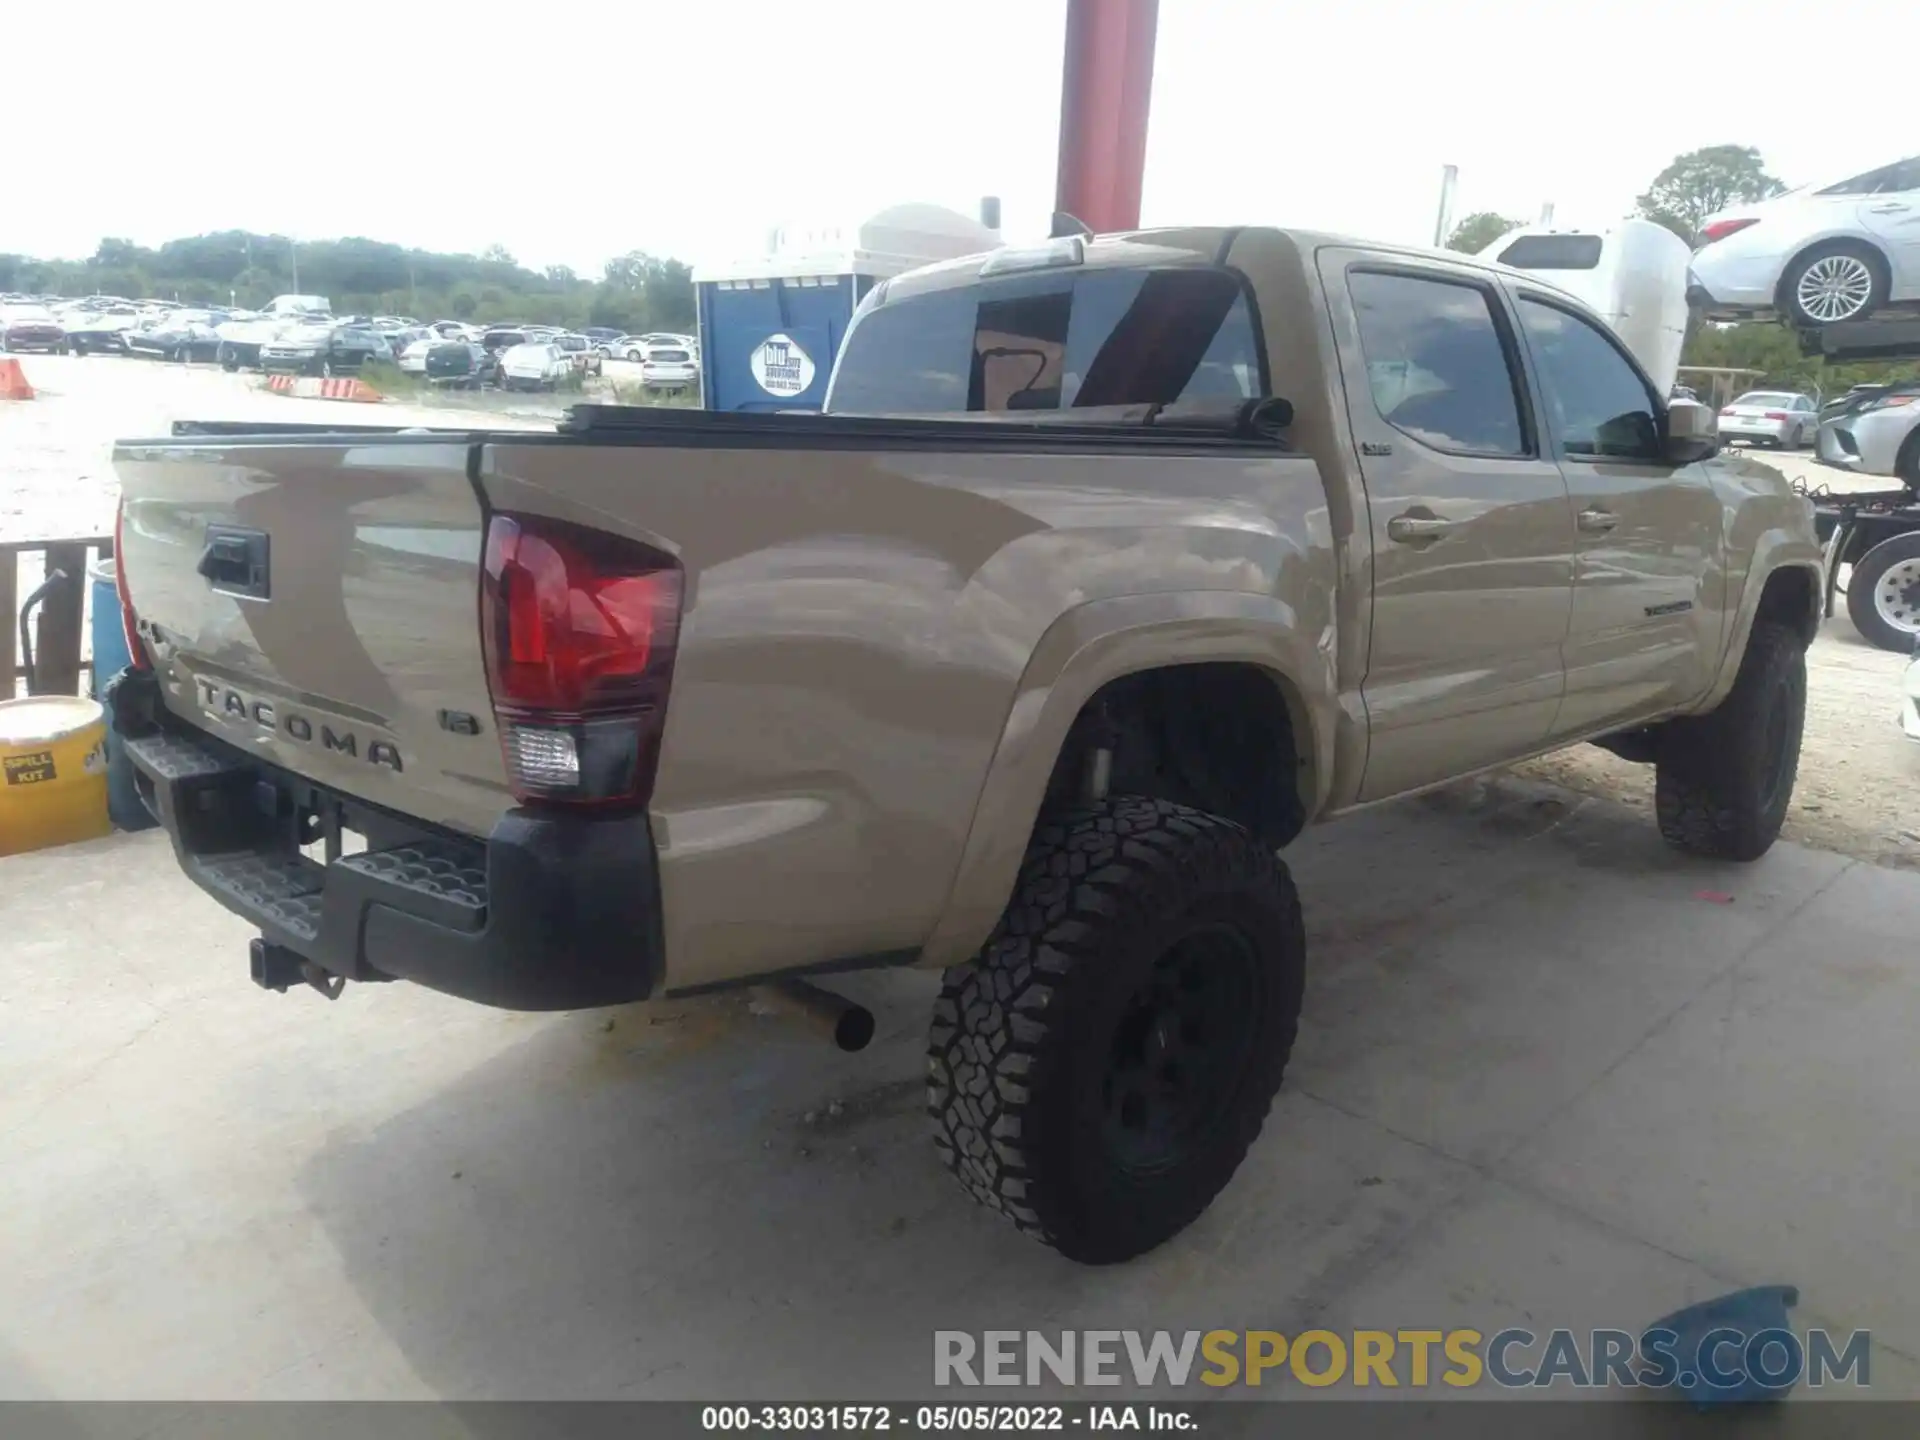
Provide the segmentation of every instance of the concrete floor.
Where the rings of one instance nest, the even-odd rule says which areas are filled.
[[[1265,1134],[1228,1192],[1188,1234],[1138,1264],[1096,1272],[1066,1264],[972,1207],[933,1161],[918,1108],[930,975],[867,976],[846,985],[879,1013],[879,1038],[865,1055],[843,1056],[738,998],[554,1017],[500,1015],[403,986],[351,988],[341,1002],[256,991],[245,979],[245,927],[188,886],[153,833],[0,862],[5,991],[0,1016],[0,1398],[609,1397],[910,1398],[928,1393],[935,1328],[1431,1326],[1639,1326],[1672,1308],[1746,1284],[1799,1285],[1798,1324],[1872,1329],[1874,1392],[1920,1397],[1919,969],[1920,879],[1785,844],[1750,869],[1680,861],[1624,808],[1509,779],[1476,784],[1318,830],[1289,853],[1307,903],[1312,976],[1300,1048]]]

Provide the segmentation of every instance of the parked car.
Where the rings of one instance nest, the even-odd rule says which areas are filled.
[[[676,394],[698,385],[700,373],[697,359],[691,349],[677,345],[653,344],[646,349],[641,365],[641,381],[643,389],[649,391]]]
[[[1310,951],[1283,850],[1312,823],[1588,741],[1655,769],[1653,817],[1669,845],[1718,862],[1754,862],[1776,842],[1793,796],[1807,698],[1805,652],[1821,617],[1821,552],[1807,505],[1771,467],[1716,462],[1712,411],[1668,398],[1592,309],[1540,280],[1458,256],[1250,226],[1116,235],[945,263],[881,294],[848,328],[821,415],[693,413],[584,405],[558,435],[225,434],[119,446],[121,596],[136,658],[110,692],[113,723],[185,875],[248,924],[253,981],[279,991],[406,979],[509,1009],[566,1010],[770,981],[859,1049],[874,1017],[798,977],[888,963],[921,966],[937,984],[923,1073],[937,1154],[970,1196],[1073,1260],[1110,1264],[1145,1253],[1191,1224],[1227,1185],[1264,1124],[1300,1027]],[[389,529],[436,538],[431,554],[386,540]]]
[[[1812,439],[1818,427],[1819,419],[1814,401],[1805,394],[1771,391],[1753,391],[1741,395],[1719,411],[1718,432],[1723,441],[1741,440],[1751,444],[1765,444],[1782,449],[1797,449]]]
[[[213,361],[218,357],[221,343],[216,315],[205,311],[177,311],[158,322],[144,327],[131,328],[123,332],[122,341],[128,354],[180,362]]]
[[[404,374],[425,375],[427,355],[436,346],[447,343],[437,337],[416,339],[398,354],[396,364]]]
[[[491,353],[497,355],[513,347],[530,343],[530,336],[524,328],[516,326],[509,327],[497,326],[484,331],[481,338],[482,345]]]
[[[47,307],[36,304],[20,304],[0,311],[0,351],[22,352],[65,353],[68,347],[67,331]]]
[[[607,327],[585,327],[579,333],[587,337],[594,348],[604,357],[613,355],[614,347],[621,337],[621,331]]]
[[[291,372],[325,376],[354,374],[370,361],[392,361],[392,352],[385,339],[372,329],[355,325],[310,325],[298,327],[261,347],[261,367],[268,372]]]
[[[1837,413],[1823,421],[1817,434],[1816,455],[1821,462],[1864,475],[1895,477],[1920,493],[1920,379],[1877,387],[1875,393],[1858,398],[1857,406]]]
[[[1692,260],[1690,296],[1711,320],[1779,315],[1801,329],[1863,319],[1885,307],[1920,302],[1920,155],[1843,180],[1725,209],[1705,220],[1701,230],[1701,246]]]
[[[1894,387],[1892,383],[1864,383],[1853,385],[1841,394],[1823,401],[1818,414],[1822,423],[1841,415],[1854,413],[1872,399]]]
[[[127,354],[124,341],[125,333],[138,323],[138,309],[131,304],[90,310],[71,316],[64,321],[69,347],[76,354],[103,353]]]
[[[603,371],[604,356],[584,334],[563,334],[554,337],[553,343],[566,353],[575,369],[583,375],[600,375]]]
[[[616,344],[616,353],[622,358],[632,363],[644,362],[649,347],[661,345],[692,350],[697,347],[693,337],[663,332],[650,332],[645,334],[622,337]]]
[[[575,366],[570,356],[556,344],[550,342],[517,344],[498,353],[499,383],[503,390],[551,390],[574,374]]]
[[[478,343],[460,340],[443,340],[431,343],[423,358],[422,373],[429,383],[440,387],[456,389],[476,389],[497,379],[497,358]]]
[[[215,328],[220,342],[216,356],[223,369],[230,371],[260,367],[262,347],[303,327],[332,328],[331,319],[304,319],[284,314],[265,313],[233,318]]]

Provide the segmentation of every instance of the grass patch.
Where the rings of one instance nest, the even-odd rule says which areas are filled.
[[[383,361],[369,361],[360,368],[358,375],[363,382],[383,396],[396,399],[413,399],[431,393],[433,388],[423,377],[400,370],[397,365]]]
[[[673,394],[647,390],[639,381],[614,380],[611,386],[615,402],[621,405],[697,409],[701,404],[698,386]]]

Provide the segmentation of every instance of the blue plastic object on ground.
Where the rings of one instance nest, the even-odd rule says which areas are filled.
[[[109,557],[89,567],[91,587],[92,696],[100,700],[103,686],[130,663],[117,590],[114,563]],[[141,801],[136,790],[132,766],[117,735],[109,728],[107,739],[108,765],[108,812],[113,825],[120,830],[142,830],[156,823]]]
[[[1805,1359],[1803,1342],[1789,1327],[1787,1309],[1799,1301],[1797,1288],[1781,1284],[1742,1290],[1677,1311],[1652,1323],[1641,1337],[1641,1354],[1670,1354],[1678,1391],[1698,1406],[1783,1400],[1800,1377]]]

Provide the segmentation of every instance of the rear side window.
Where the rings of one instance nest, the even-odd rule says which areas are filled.
[[[1843,195],[1866,195],[1903,192],[1920,188],[1920,157],[1913,157],[1823,188],[1815,193],[1826,196]]]
[[[1348,276],[1374,403],[1382,419],[1418,441],[1438,449],[1471,454],[1520,457],[1529,454],[1512,369],[1485,289],[1439,277],[1357,270]]]
[[[835,413],[900,414],[1041,411],[1080,407],[1249,399],[1266,394],[1260,345],[1250,302],[1237,278],[1224,270],[1115,270],[1013,277],[968,288],[914,297],[867,312],[848,336],[826,408]]]

